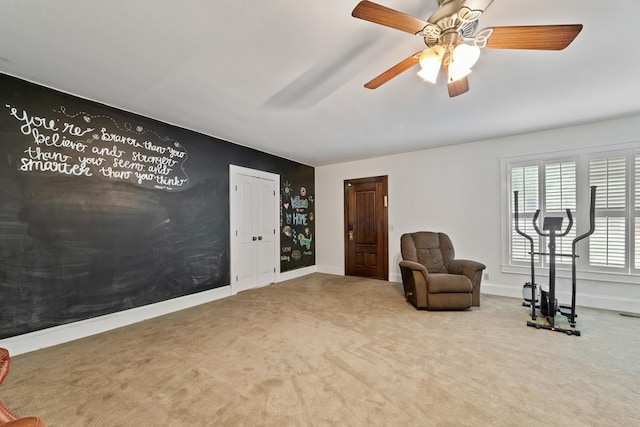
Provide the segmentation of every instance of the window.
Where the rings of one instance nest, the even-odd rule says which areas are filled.
[[[545,198],[544,209],[545,217],[563,217],[563,231],[569,227],[567,209],[571,211],[573,221],[577,221],[573,216],[576,211],[576,161],[565,161],[567,162],[549,163],[545,164],[545,181],[544,185],[545,193]],[[576,231],[577,227],[575,223],[571,226],[569,233],[565,236],[557,238],[556,243],[556,252],[562,254],[571,254],[573,240],[576,236]],[[571,264],[571,258],[559,256],[556,260],[557,263],[566,263]],[[545,247],[549,244],[546,237],[544,243]]]
[[[634,190],[635,194],[634,212],[633,215],[635,227],[634,238],[635,243],[634,254],[634,268],[636,271],[640,271],[640,153],[635,156],[634,168],[635,172],[634,178],[635,186]]]
[[[539,209],[536,226],[543,232],[543,218],[562,217],[562,227],[558,234],[564,232],[569,226],[567,208],[571,214],[574,223],[568,235],[556,238],[556,263],[561,268],[568,268],[572,262],[572,256],[562,256],[571,254],[573,239],[589,231],[590,186],[596,186],[595,215],[595,231],[589,238],[578,243],[578,252],[580,256],[577,260],[578,271],[609,274],[640,274],[640,154],[636,148],[622,151],[572,154],[562,158],[554,157],[506,161],[507,189],[511,191],[509,209],[510,224],[507,228],[505,259],[507,265],[529,267],[531,260],[531,244],[516,231],[514,191],[518,191],[518,228],[534,239],[533,252],[548,252],[548,238],[540,236],[535,230],[533,219]],[[548,267],[550,257],[534,255],[535,268]]]
[[[535,212],[539,205],[538,170],[538,165],[527,165],[529,166],[514,167],[511,172],[512,181],[511,188],[511,195],[518,191],[518,213],[519,217],[518,222],[519,229],[526,234],[534,237],[536,234],[532,224],[532,219]],[[516,262],[525,262],[530,260],[530,243],[517,232],[515,218],[515,204],[512,202],[511,227],[510,233],[511,253],[511,259]],[[539,244],[538,239],[534,239],[534,252],[538,251]]]
[[[589,262],[590,266],[615,267],[626,267],[626,203],[627,199],[626,182],[626,158],[622,156],[591,159],[589,163],[589,171],[590,185],[597,185],[596,196],[595,231],[589,241]]]
[[[537,162],[531,165],[515,166],[511,169],[511,186],[512,193],[518,191],[518,228],[523,232],[533,238],[533,252],[541,252],[538,248],[548,248],[548,238],[544,238],[537,233],[533,221],[535,213],[539,210],[537,221],[538,228],[544,233],[542,219],[546,217],[563,217],[563,232],[568,226],[568,217],[565,209],[570,209],[573,216],[576,206],[576,162],[572,160],[561,161]],[[531,243],[519,234],[516,229],[515,218],[515,202],[512,206],[511,249],[511,259],[513,263],[530,262],[531,258]],[[556,238],[556,254],[570,254],[572,242],[576,235],[574,226],[568,235]],[[545,266],[548,262],[548,257],[541,257],[537,255],[533,258],[538,265]],[[570,258],[557,256],[556,263],[572,263]],[[539,178],[542,173],[544,179]]]

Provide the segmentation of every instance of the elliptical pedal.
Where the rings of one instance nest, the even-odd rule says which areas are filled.
[[[567,306],[559,306],[558,309],[560,313],[561,314],[566,317],[569,318],[571,317],[572,313],[571,307]],[[576,317],[579,315],[575,314],[574,313],[574,317]]]

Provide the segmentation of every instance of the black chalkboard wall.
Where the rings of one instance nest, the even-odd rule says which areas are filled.
[[[313,206],[314,171],[311,167],[62,93],[5,75],[0,75],[0,339],[228,285],[229,279],[229,165],[233,164],[279,174],[281,178],[282,216],[281,272],[315,264]]]

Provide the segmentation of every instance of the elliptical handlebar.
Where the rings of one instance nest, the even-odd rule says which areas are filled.
[[[562,237],[567,235],[570,231],[572,227],[573,223],[573,218],[570,209],[565,209],[568,219],[568,223],[567,227],[564,232],[560,233],[555,233],[555,237]],[[536,232],[543,237],[547,237],[551,236],[551,232],[547,233],[543,233],[539,228],[537,224],[537,219],[541,209],[537,209],[534,215],[533,220],[533,225]]]
[[[595,215],[596,193],[597,186],[590,186],[590,227],[587,232],[575,238],[572,243],[572,287],[571,310],[569,319],[570,325],[575,326],[576,310],[575,311],[576,304],[576,292],[577,288],[576,279],[576,260],[577,256],[576,247],[577,242],[584,239],[592,234],[595,230]]]
[[[537,222],[538,217],[540,213],[540,209],[537,209],[533,217],[532,222],[534,228],[537,233],[542,236],[546,236],[542,233],[538,227]],[[548,235],[548,234],[546,235],[547,237]]]
[[[519,191],[514,191],[514,210],[515,228],[518,234],[526,238],[530,242],[531,246],[531,253],[534,249],[534,242],[533,238],[522,231],[519,227],[519,214],[518,197]],[[538,212],[535,213],[538,215]]]
[[[566,229],[565,232],[561,233],[556,235],[560,237],[567,235],[571,229],[573,224],[573,218],[570,209],[566,209],[567,216],[568,220],[568,224]]]
[[[575,246],[577,242],[585,238],[590,236],[595,230],[595,204],[596,190],[597,186],[591,186],[590,188],[591,192],[590,197],[590,226],[589,230],[585,233],[581,235],[574,238],[572,246],[573,248],[573,252],[575,255]]]
[[[518,234],[522,236],[527,239],[530,243],[530,257],[531,279],[531,299],[530,303],[531,311],[531,317],[534,321],[537,317],[536,313],[535,300],[536,289],[535,276],[534,242],[534,239],[519,228],[519,222],[518,191],[514,191],[514,210],[515,228]]]

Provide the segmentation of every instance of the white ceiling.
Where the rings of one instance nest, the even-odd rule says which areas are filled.
[[[640,51],[634,29],[640,16],[640,0],[495,0],[480,19],[479,28],[504,25],[583,24],[584,29],[567,49],[559,51],[484,50],[469,79],[470,92],[449,99],[443,76],[435,86],[421,80],[412,68],[374,91],[363,88],[364,83],[425,46],[419,37],[351,17],[351,12],[359,0],[208,0],[1,0],[0,5],[0,71],[15,76],[242,145],[315,166],[529,132],[640,113]],[[437,7],[437,0],[377,0],[381,4],[425,20]]]

